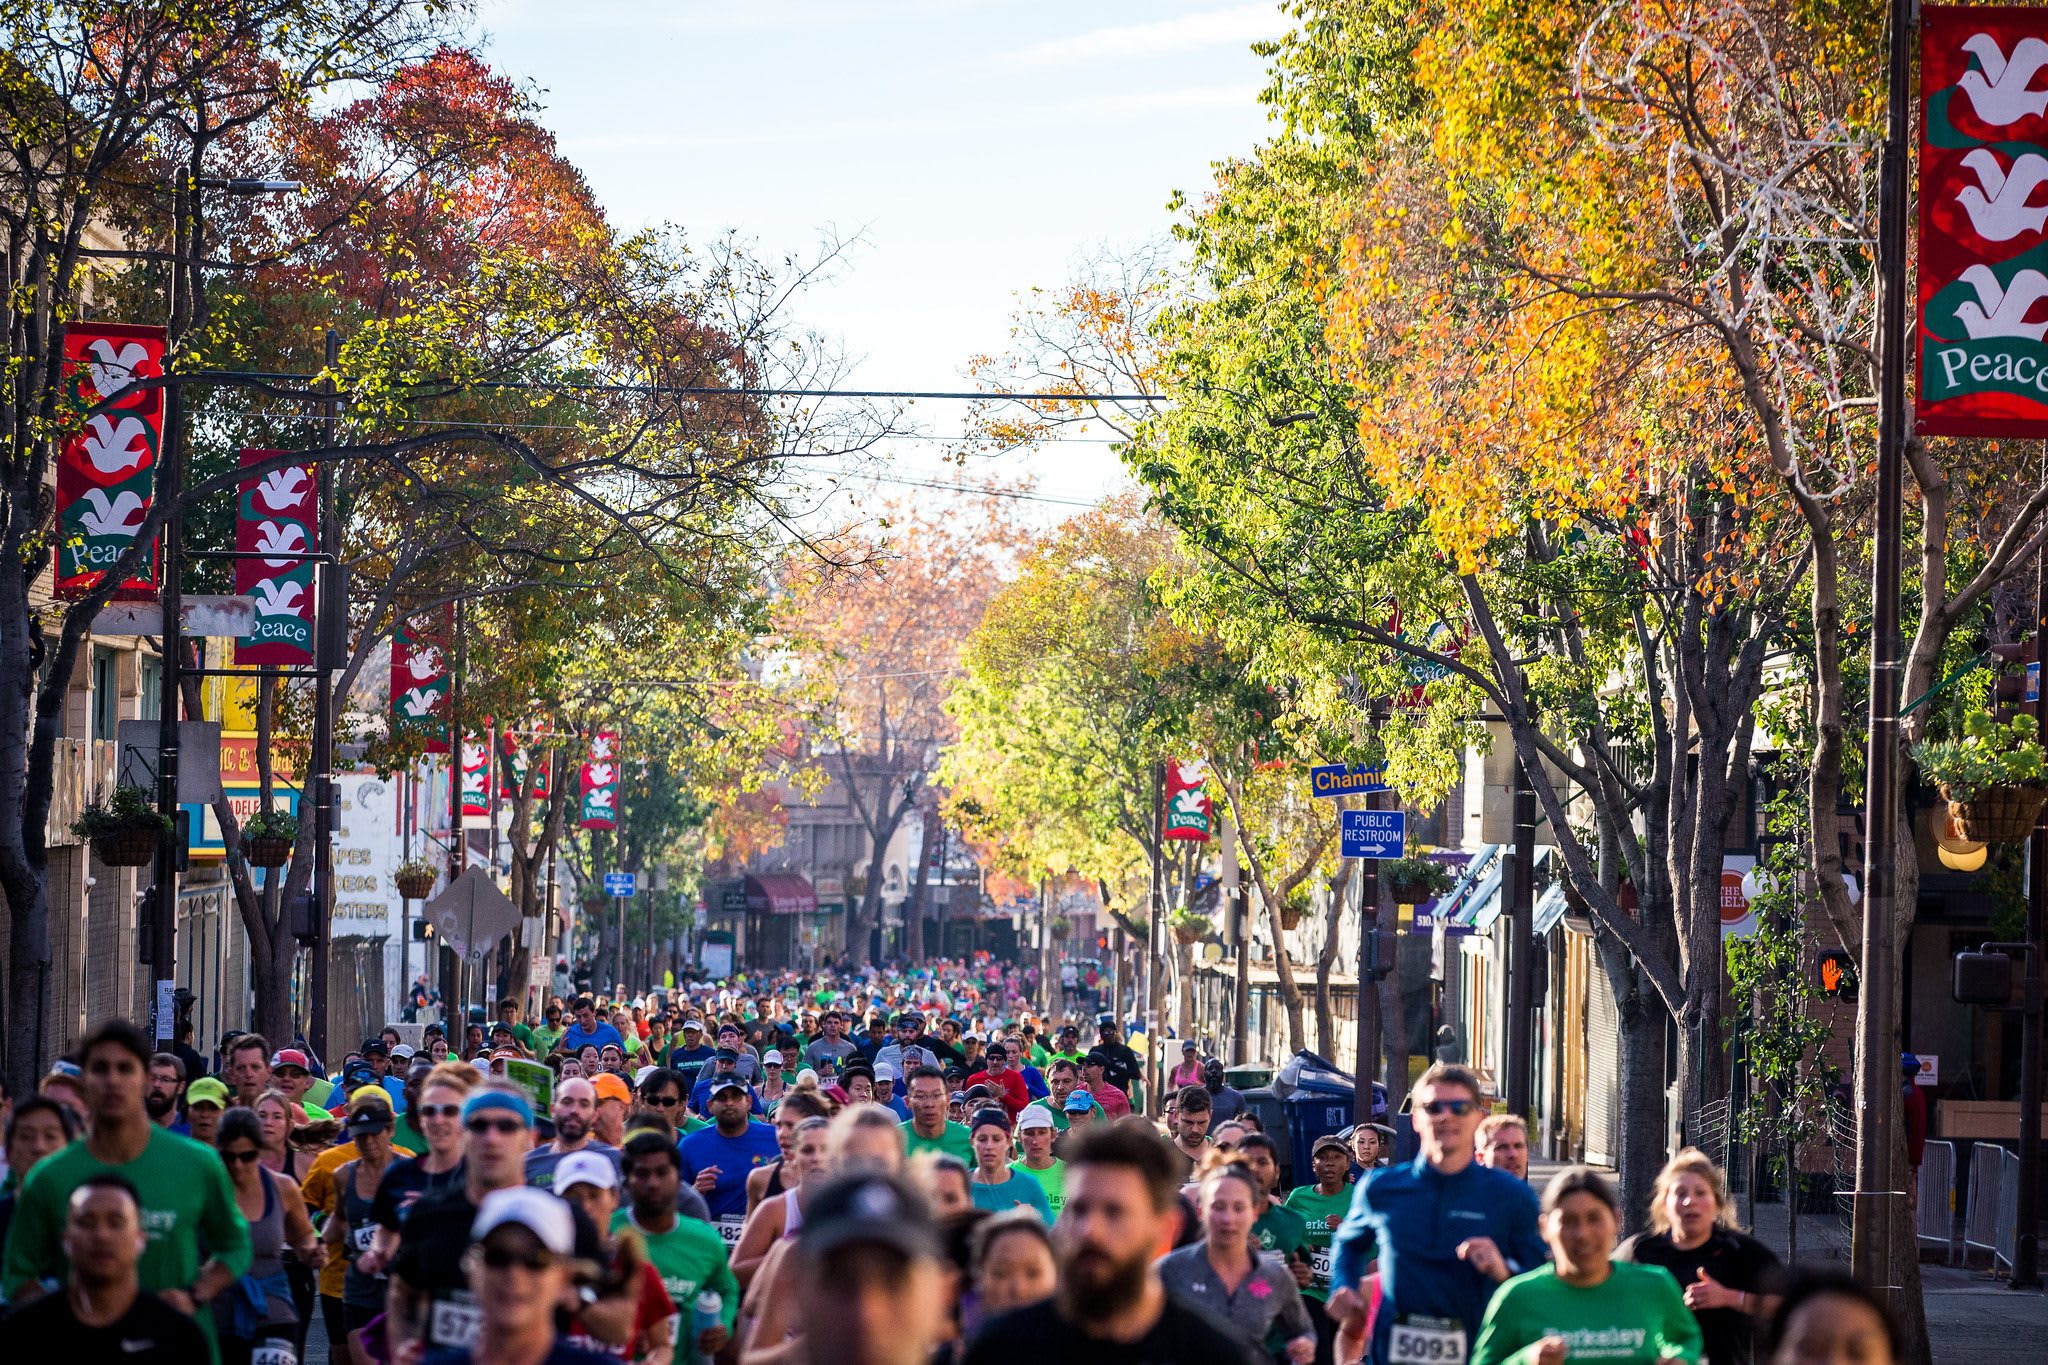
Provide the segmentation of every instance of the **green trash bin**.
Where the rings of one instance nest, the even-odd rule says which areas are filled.
[[[1271,1068],[1249,1065],[1243,1065],[1227,1068],[1224,1072],[1226,1084],[1240,1091],[1246,1091],[1267,1086],[1271,1081],[1273,1073]]]

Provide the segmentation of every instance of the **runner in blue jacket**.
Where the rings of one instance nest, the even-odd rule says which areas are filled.
[[[1350,1210],[1333,1240],[1330,1315],[1344,1322],[1365,1311],[1359,1287],[1368,1266],[1377,1261],[1381,1292],[1369,1357],[1378,1365],[1460,1365],[1467,1359],[1490,1297],[1501,1281],[1545,1263],[1548,1254],[1538,1232],[1538,1200],[1524,1181],[1475,1163],[1474,1140],[1483,1114],[1477,1077],[1463,1067],[1441,1064],[1431,1067],[1414,1088],[1412,1105],[1421,1153],[1413,1163],[1380,1169],[1358,1184]]]

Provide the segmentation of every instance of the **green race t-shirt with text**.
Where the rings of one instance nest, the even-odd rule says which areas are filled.
[[[1011,1168],[1016,1173],[1034,1179],[1042,1189],[1054,1219],[1058,1218],[1064,1206],[1064,1180],[1066,1164],[1056,1158],[1047,1169],[1041,1170],[1033,1169],[1021,1160],[1012,1163]]]
[[[729,1332],[733,1326],[741,1292],[730,1269],[724,1241],[714,1228],[693,1217],[676,1216],[668,1231],[654,1234],[639,1225],[625,1208],[614,1213],[611,1226],[613,1235],[630,1228],[645,1244],[648,1257],[680,1313],[688,1317],[700,1292],[707,1290],[719,1293],[721,1301],[721,1320]]]
[[[1507,1280],[1491,1299],[1471,1355],[1471,1365],[1534,1365],[1541,1342],[1549,1336],[1562,1337],[1571,1363],[1611,1362],[1615,1365],[1652,1365],[1667,1357],[1695,1365],[1701,1360],[1701,1333],[1672,1276],[1661,1267],[1613,1261],[1606,1281],[1586,1288],[1567,1283],[1548,1265]]]
[[[975,1163],[970,1131],[966,1125],[948,1120],[940,1137],[927,1139],[917,1133],[910,1121],[901,1125],[906,1143],[907,1155],[913,1156],[926,1151],[935,1151],[956,1157],[965,1163],[972,1169]]]
[[[1302,1291],[1304,1296],[1326,1302],[1329,1294],[1333,1236],[1351,1207],[1354,1187],[1345,1184],[1333,1195],[1322,1195],[1315,1185],[1294,1188],[1285,1198],[1284,1207],[1300,1215],[1304,1221],[1306,1244],[1309,1251],[1314,1278],[1313,1283]]]

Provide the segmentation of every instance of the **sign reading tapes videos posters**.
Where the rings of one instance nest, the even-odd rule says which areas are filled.
[[[2032,8],[1928,6],[1922,12],[1922,134],[1920,150],[1919,372],[1914,428],[1923,435],[2048,436],[2048,197],[2048,10]]]
[[[253,557],[235,560],[234,591],[255,601],[254,633],[237,640],[233,654],[236,665],[306,666],[314,661],[315,564],[308,557],[318,544],[318,477],[314,466],[296,464],[270,469],[259,477],[243,477],[238,486],[237,551]],[[284,452],[246,449],[240,453],[243,469],[277,460]]]
[[[55,594],[62,598],[80,598],[96,587],[109,569],[132,547],[153,502],[164,423],[164,390],[159,387],[124,394],[136,381],[162,376],[167,343],[164,328],[80,321],[67,326],[63,346],[64,391],[78,414],[106,405],[88,417],[81,417],[59,453],[56,482]],[[156,594],[158,546],[153,544],[135,571],[113,593],[114,598],[153,598]]]

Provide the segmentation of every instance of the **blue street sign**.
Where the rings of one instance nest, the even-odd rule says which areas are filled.
[[[636,894],[636,874],[629,872],[608,872],[604,877],[605,894],[612,897],[630,897]]]
[[[2037,662],[2026,664],[2024,698],[2026,702],[2037,702],[2040,697],[2041,675],[2041,665]]]
[[[1391,790],[1385,780],[1384,765],[1373,766],[1333,764],[1312,767],[1310,771],[1312,797],[1333,798],[1346,795],[1371,793]]]
[[[1405,811],[1347,810],[1341,813],[1340,852],[1343,857],[1378,859],[1397,859],[1403,856],[1405,848]]]

